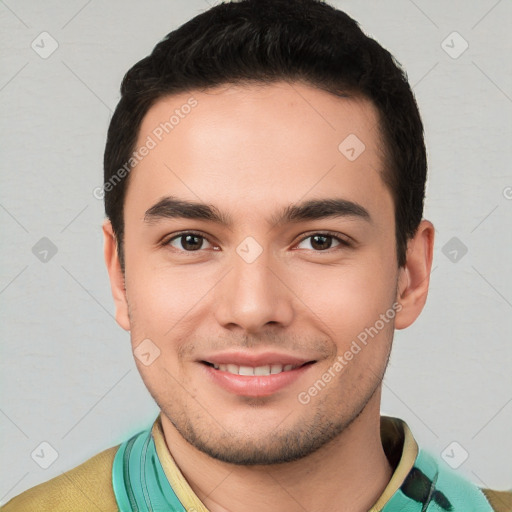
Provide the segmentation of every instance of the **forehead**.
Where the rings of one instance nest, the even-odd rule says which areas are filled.
[[[294,203],[309,196],[349,195],[348,199],[366,201],[367,206],[384,207],[389,203],[389,194],[382,179],[383,160],[377,111],[371,102],[362,98],[341,98],[313,87],[296,83],[277,82],[272,84],[240,85],[226,85],[203,91],[192,91],[163,98],[154,104],[144,118],[140,128],[136,150],[146,146],[145,156],[139,160],[131,174],[126,203],[135,199],[141,208],[150,206],[166,195],[229,206],[235,211],[243,209],[245,214],[257,216],[272,205]]]

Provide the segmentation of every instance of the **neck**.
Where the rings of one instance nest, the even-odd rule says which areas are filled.
[[[232,512],[241,510],[245,512],[276,511],[284,510],[302,512],[306,510],[310,512],[330,511],[359,512],[368,511],[379,498],[389,481],[393,471],[384,453],[380,435],[380,393],[376,393],[359,416],[335,439],[311,455],[294,462],[267,466],[237,466],[214,459],[201,452],[184,440],[165,416],[161,415],[166,442],[176,463],[193,490],[210,512]]]

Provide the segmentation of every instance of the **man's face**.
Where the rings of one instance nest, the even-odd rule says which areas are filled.
[[[147,144],[149,136],[156,144],[132,171],[124,207],[126,312],[117,310],[119,323],[130,330],[134,350],[145,340],[143,361],[136,359],[143,380],[162,411],[169,428],[171,423],[187,441],[212,457],[239,464],[274,463],[297,459],[316,450],[344,430],[366,408],[378,409],[381,382],[391,346],[398,277],[393,200],[382,179],[383,161],[376,109],[367,100],[339,98],[306,85],[281,83],[266,86],[222,87],[210,91],[176,95],[157,102],[146,115],[141,126],[137,147]],[[161,200],[169,198],[209,205],[228,225],[211,219],[177,217],[172,203]],[[294,218],[282,217],[283,209],[310,201],[342,200],[338,215],[324,216],[319,209],[310,208]],[[197,102],[167,133],[160,127],[193,96]]]

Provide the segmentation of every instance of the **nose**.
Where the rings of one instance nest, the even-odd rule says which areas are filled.
[[[233,255],[231,268],[215,289],[215,317],[222,327],[233,330],[238,327],[245,332],[257,333],[271,325],[283,327],[290,325],[294,316],[293,301],[294,295],[288,284],[283,265],[274,260],[270,250],[264,250],[254,261],[247,260],[237,254]]]

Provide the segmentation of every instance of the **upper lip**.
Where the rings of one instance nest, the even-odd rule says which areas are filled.
[[[240,366],[244,366],[257,367],[275,364],[299,366],[309,362],[313,362],[315,360],[283,353],[275,352],[250,353],[238,351],[225,351],[206,356],[200,359],[202,362],[206,362],[218,365],[223,364],[234,364]]]

